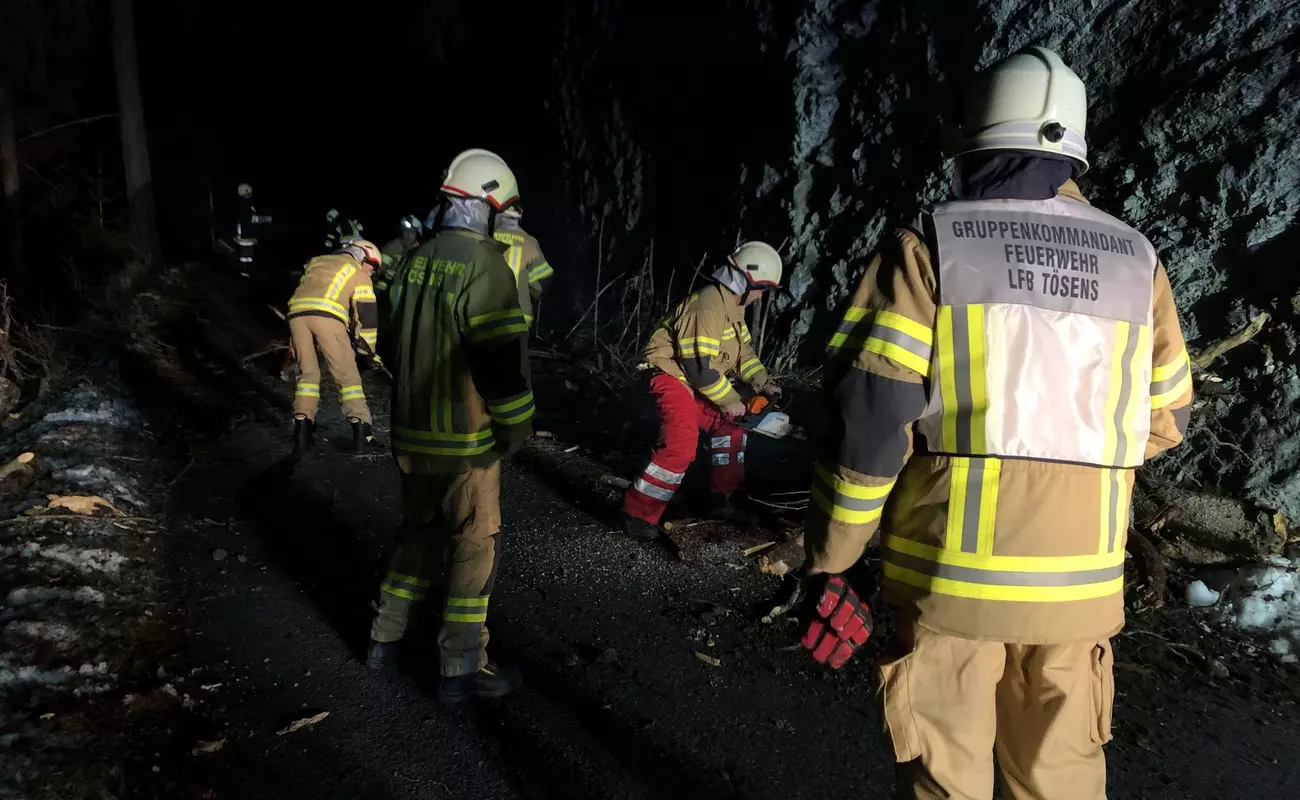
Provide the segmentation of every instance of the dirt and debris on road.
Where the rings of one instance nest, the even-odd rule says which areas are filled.
[[[77,769],[78,777],[113,797],[374,798],[788,798],[840,793],[848,785],[861,797],[889,796],[893,775],[872,701],[872,669],[864,657],[836,674],[815,668],[797,646],[798,623],[788,616],[764,623],[755,612],[781,585],[772,563],[797,559],[797,530],[779,513],[748,529],[697,520],[683,507],[673,531],[676,548],[643,545],[611,531],[605,521],[621,491],[608,478],[632,474],[653,436],[653,420],[638,394],[618,410],[620,388],[590,392],[601,412],[575,408],[562,371],[537,382],[543,437],[504,472],[504,565],[493,599],[493,650],[525,671],[526,690],[502,702],[451,710],[436,704],[428,637],[416,634],[398,679],[375,675],[361,664],[375,592],[397,524],[397,478],[388,458],[343,454],[346,427],[334,405],[324,403],[317,452],[296,466],[288,465],[290,388],[277,380],[279,358],[268,349],[283,332],[257,299],[223,275],[174,275],[152,335],[167,337],[166,349],[142,338],[120,373],[167,448],[132,429],[131,450],[95,445],[96,457],[74,456],[12,496],[0,485],[11,518],[34,508],[49,515],[49,495],[103,497],[118,513],[93,503],[89,517],[1,528],[4,548],[37,545],[59,571],[71,560],[90,570],[24,576],[4,608],[28,609],[12,635],[32,647],[21,666],[78,672],[63,688],[36,684],[7,696],[2,756],[22,752],[30,771],[55,756],[34,756],[32,735],[81,716],[90,721],[57,733],[94,742],[112,724],[123,731],[118,772]],[[1170,607],[1137,615],[1116,643],[1119,665],[1116,740],[1109,749],[1112,798],[1275,797],[1300,782],[1300,765],[1278,747],[1300,737],[1293,669],[1248,653],[1242,640],[1222,637],[1193,609]],[[754,450],[759,485],[771,494],[791,490],[794,456],[761,445]],[[90,655],[82,637],[60,653],[59,638],[122,626],[137,625]],[[387,435],[385,386],[367,376],[379,434]],[[36,432],[12,446],[49,458]],[[61,770],[89,757],[60,743]],[[112,687],[77,697],[71,687]]]

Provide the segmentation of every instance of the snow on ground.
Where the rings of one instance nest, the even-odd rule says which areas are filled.
[[[1270,564],[1243,569],[1239,574],[1238,583],[1230,604],[1223,612],[1223,620],[1246,631],[1265,634],[1270,640],[1269,649],[1285,663],[1297,663],[1300,659],[1300,559],[1291,560],[1276,556]]]
[[[106,693],[116,707],[131,647],[143,604],[151,602],[156,581],[147,562],[151,507],[149,487],[159,484],[148,472],[160,459],[145,422],[120,391],[86,382],[53,397],[42,410],[27,409],[6,425],[0,441],[0,465],[29,450],[36,455],[30,466],[0,481],[0,514],[8,523],[0,527],[0,716],[0,786],[27,784],[38,789],[49,776],[59,775],[71,749],[97,750],[80,715],[94,715],[91,703]],[[98,506],[92,515],[79,515],[70,508],[48,508],[50,495],[99,495],[114,505],[117,511]],[[48,796],[38,790],[18,797]]]

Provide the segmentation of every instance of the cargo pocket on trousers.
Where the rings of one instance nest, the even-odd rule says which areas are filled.
[[[911,701],[913,651],[895,659],[878,664],[878,690],[885,734],[893,749],[897,763],[903,763],[919,758],[921,754],[919,733]]]
[[[1091,697],[1090,732],[1092,743],[1103,746],[1112,739],[1112,718],[1114,699],[1113,652],[1110,643],[1107,641],[1098,643],[1092,650],[1090,657],[1091,674],[1090,679]]]

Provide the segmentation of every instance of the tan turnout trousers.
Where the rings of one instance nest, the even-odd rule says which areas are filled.
[[[370,423],[371,419],[347,324],[339,320],[321,316],[296,316],[289,320],[290,330],[300,369],[295,391],[294,413],[315,420],[320,398],[321,369],[317,353],[319,349],[339,390],[343,411],[346,416]]]
[[[886,733],[898,762],[898,797],[903,798],[989,800],[993,795],[995,750],[1002,777],[1002,795],[1009,800],[1102,800],[1105,796],[1106,773],[1102,745],[1109,741],[1114,688],[1112,651],[1108,640],[1029,645],[963,639],[915,626],[911,653],[881,663],[879,693]]]
[[[413,608],[431,592],[442,601],[442,620],[438,636],[442,676],[473,674],[487,664],[486,647],[488,642],[487,611],[499,561],[500,537],[500,462],[452,475],[424,474],[403,474],[401,480],[402,521],[388,574],[381,584],[378,611],[372,626],[371,639],[380,642],[402,640]]]

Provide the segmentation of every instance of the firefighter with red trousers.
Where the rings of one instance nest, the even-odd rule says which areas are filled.
[[[783,262],[775,249],[764,242],[743,243],[713,274],[714,284],[689,296],[654,332],[645,350],[646,361],[653,370],[650,386],[661,416],[661,434],[649,463],[624,495],[621,524],[624,532],[641,541],[656,540],[660,518],[695,458],[700,432],[708,437],[712,465],[710,486],[716,513],[724,517],[735,514],[734,494],[743,487],[746,433],[736,422],[747,410],[728,377],[736,374],[759,394],[775,400],[782,393],[754,351],[745,321],[745,308],[765,292],[779,288]]]

